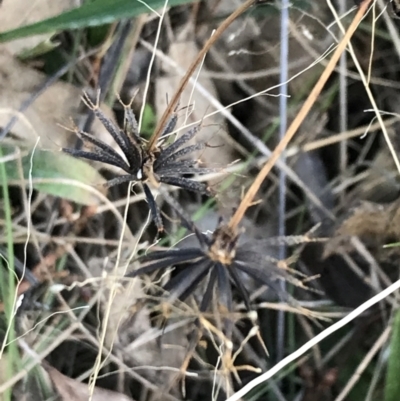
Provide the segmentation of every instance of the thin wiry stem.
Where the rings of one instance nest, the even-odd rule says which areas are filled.
[[[148,91],[150,86],[152,69],[154,63],[155,57],[155,52],[153,52],[151,58],[147,71],[147,77],[143,97],[143,101],[139,116],[138,131],[142,130],[141,129],[146,103]],[[163,8],[162,13],[159,18],[159,21],[156,34],[155,43],[155,48],[157,48],[159,42],[161,31],[163,21],[166,14],[168,4],[168,0],[165,0]]]
[[[298,114],[288,129],[285,136],[275,149],[267,163],[263,167],[247,192],[235,213],[229,223],[230,229],[235,229],[238,225],[243,217],[247,209],[251,204],[265,178],[269,173],[283,151],[284,151],[302,123],[321,92],[334,69],[343,51],[344,51],[367,9],[371,0],[365,0],[360,7],[358,11],[344,36],[338,45],[323,73],[304,103]]]
[[[287,128],[288,82],[289,43],[289,0],[282,0],[281,7],[281,20],[280,41],[281,45],[280,52],[280,80],[281,88],[280,107],[280,120],[279,139],[282,140],[286,132]],[[278,235],[285,236],[286,232],[285,228],[286,222],[286,175],[283,170],[279,170],[279,199],[278,222]],[[282,359],[284,354],[285,334],[285,312],[282,310],[278,312],[277,325],[277,361]],[[279,248],[279,259],[283,260],[286,256],[286,247],[284,243]],[[286,284],[284,280],[281,283],[282,291],[286,292]],[[281,159],[283,163],[286,163],[286,155],[282,154]]]
[[[363,70],[355,54],[353,46],[349,42],[349,52],[353,60],[355,67],[356,67],[369,99],[373,107],[377,119],[381,125],[382,132],[398,172],[400,173],[400,161],[383,121],[381,113],[376,103],[375,99]],[[342,32],[345,30],[335,10],[332,5],[331,0],[327,0],[328,4],[332,11],[334,15],[338,25]],[[365,0],[360,7],[360,9],[364,7],[364,5],[368,6],[371,0]]]
[[[339,91],[340,115],[339,126],[340,132],[346,132],[348,124],[347,125],[348,115],[348,104],[347,77],[346,73],[347,69],[347,53],[343,52],[341,56],[339,66],[340,70],[339,81]],[[340,155],[339,166],[340,172],[342,176],[342,180],[346,180],[345,174],[348,162],[347,151],[347,140],[340,141]],[[339,12],[342,16],[346,11],[346,0],[339,0]]]

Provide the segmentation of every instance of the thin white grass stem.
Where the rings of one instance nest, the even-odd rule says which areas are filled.
[[[103,350],[106,338],[107,332],[110,328],[108,326],[111,313],[111,307],[117,292],[117,285],[116,279],[111,282],[108,299],[106,304],[105,313],[102,321],[101,322],[102,327],[100,335],[98,353],[93,370],[93,373],[90,378],[89,385],[89,401],[92,400],[96,384],[97,378],[101,368],[109,357],[112,351],[112,347],[113,341],[111,344],[108,352],[103,359]],[[128,185],[127,198],[124,215],[123,222],[117,254],[117,258],[114,270],[115,276],[118,272],[121,255],[124,233],[127,226],[127,216],[130,202],[129,201],[132,186],[132,182]],[[118,326],[114,330],[113,342],[118,330]]]
[[[81,322],[77,322],[72,324],[66,330],[62,331],[52,344],[51,344],[41,353],[37,355],[37,357],[26,365],[23,370],[20,371],[7,381],[0,384],[0,394],[4,393],[7,389],[11,387],[26,376],[30,370],[34,368],[38,364],[38,360],[42,360],[70,336],[73,332],[79,328]]]
[[[197,70],[192,87],[188,101],[188,106],[192,103],[192,100],[197,83],[198,82],[202,67],[203,67],[206,56],[206,54],[205,54]],[[188,109],[192,109],[192,108],[187,107],[185,115],[184,125],[186,125],[191,111]],[[211,37],[215,32],[215,30],[213,30],[211,34]],[[194,109],[195,108],[195,104],[193,104],[193,109]]]
[[[375,100],[371,90],[368,84],[367,79],[358,60],[353,47],[349,40],[348,48],[361,79],[364,86],[369,99],[375,112],[377,118],[381,126],[382,131],[386,142],[395,163],[397,169],[400,174],[400,162],[397,156],[396,150],[394,148],[386,128],[383,121],[381,114],[378,108]],[[344,35],[345,30],[332,4],[331,0],[327,0],[329,6],[334,16],[337,21],[339,27]],[[373,6],[375,3],[373,1]]]
[[[112,280],[112,288],[110,291],[110,296],[107,305],[107,312],[106,316],[107,320],[103,321],[103,328],[104,338],[102,335],[102,340],[99,344],[102,349],[104,346],[104,339],[108,329],[113,331],[111,340],[110,341],[110,347],[105,355],[103,360],[98,370],[96,370],[96,379],[99,378],[98,373],[101,367],[110,357],[112,352],[112,348],[114,343],[117,338],[119,328],[124,319],[124,315],[125,311],[121,311],[118,321],[115,327],[108,327],[109,313],[117,291],[115,283],[118,279],[120,257],[122,246],[123,233],[121,233],[120,243],[118,249],[117,257],[117,261],[115,266],[114,273],[117,273]],[[151,214],[149,211],[149,215],[147,221],[143,227],[134,248],[134,250],[131,254],[128,260],[124,265],[123,270],[121,274],[125,275],[131,260],[134,257],[137,246],[143,233],[145,228],[150,220]],[[132,183],[129,186],[126,202],[124,221],[126,224],[127,214],[129,209],[131,189]],[[131,282],[128,288],[128,292],[131,289],[134,284],[135,283]],[[93,379],[93,383],[95,386],[95,379]],[[101,356],[99,353],[99,359]]]
[[[373,306],[380,302],[400,288],[400,280],[397,281],[367,301],[362,304],[346,316],[323,331],[317,335],[298,349],[271,368],[266,372],[250,382],[232,396],[225,401],[238,401],[254,388],[268,380],[284,368],[297,359],[323,340],[351,322]]]
[[[146,104],[146,100],[151,80],[152,67],[154,63],[156,53],[157,52],[153,51],[147,73],[147,77],[143,97],[143,101],[142,106],[140,112],[138,124],[138,132],[140,132],[143,119],[144,112]],[[156,51],[159,40],[163,21],[166,11],[168,3],[168,0],[165,1],[162,13],[160,17],[155,40],[154,48]],[[155,14],[159,15],[158,13]]]
[[[37,322],[35,324],[33,327],[26,331],[18,337],[11,341],[6,344],[7,346],[16,341],[21,340],[31,332],[33,332],[37,328],[46,322],[50,319],[57,315],[64,314],[68,314],[66,313],[72,312],[83,309],[88,309],[91,307],[87,306],[80,306],[71,309],[67,311],[68,310],[57,311],[50,314],[44,318]]]
[[[142,0],[135,0],[138,1],[140,3],[141,3],[147,7],[151,12],[155,14],[159,17],[161,17],[159,13],[154,9],[146,2]]]
[[[338,354],[341,349],[353,338],[355,331],[354,329],[351,329],[348,333],[344,335],[341,339],[336,342],[324,356],[322,360],[322,366],[326,366],[331,359]]]
[[[371,50],[369,60],[367,78],[367,82],[369,86],[370,84],[371,76],[372,72],[372,68],[374,52],[375,41],[376,23],[376,3],[374,2],[372,6],[372,22],[371,43]]]
[[[32,223],[31,216],[31,205],[33,193],[33,184],[32,180],[33,178],[32,174],[33,166],[33,158],[37,147],[40,141],[40,137],[38,137],[32,151],[30,159],[30,164],[28,176],[28,181],[29,183],[28,187],[29,189],[27,203],[27,208],[26,212],[27,212],[26,218],[27,226],[27,238],[24,247],[24,253],[23,270],[21,280],[18,282],[17,287],[18,288],[25,274],[26,265],[27,261],[27,249],[29,242],[30,235]]]
[[[206,88],[198,82],[197,83],[193,77],[190,80],[191,84],[195,85],[196,89],[199,93],[210,101],[210,104],[216,108],[216,110],[206,115],[200,120],[191,123],[180,129],[185,129],[191,126],[197,125],[203,121],[219,113],[221,113],[234,124],[237,125],[236,121],[228,117],[232,114],[228,111],[233,107],[259,96],[267,94],[270,96],[281,96],[281,94],[270,94],[268,93],[275,89],[279,89],[283,85],[289,83],[300,76],[307,71],[317,65],[335,51],[337,45],[333,45],[309,65],[299,72],[292,76],[285,82],[273,86],[225,106],[224,106],[214,97],[210,93]],[[180,75],[184,75],[185,71],[174,61],[169,57],[165,55],[162,51],[155,49],[152,45],[142,39],[140,43],[146,48],[154,52],[159,58],[170,66],[176,69],[176,70]]]
[[[389,4],[389,2],[382,0],[378,0],[377,2],[379,7],[380,7],[383,18],[391,37],[394,47],[399,58],[400,60],[400,36],[398,30],[394,21],[386,10]]]

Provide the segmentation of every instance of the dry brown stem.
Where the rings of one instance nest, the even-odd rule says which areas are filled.
[[[367,10],[371,0],[365,0],[360,6],[351,24],[337,47],[325,69],[294,120],[288,129],[285,135],[275,149],[269,159],[263,167],[243,198],[238,208],[232,217],[229,223],[230,228],[233,229],[239,224],[249,206],[250,206],[262,183],[282,153],[290,142],[314,104],[334,69],[338,61]]]

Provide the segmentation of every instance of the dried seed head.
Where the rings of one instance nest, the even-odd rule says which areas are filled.
[[[220,225],[214,232],[212,237],[212,241],[209,250],[209,256],[211,260],[222,263],[224,266],[230,266],[236,255],[237,244],[239,236],[237,232],[232,230],[226,225]]]
[[[196,181],[187,176],[210,173],[221,170],[201,167],[197,159],[190,160],[193,154],[206,147],[206,143],[201,142],[194,145],[185,146],[196,134],[200,129],[200,125],[194,127],[169,145],[165,145],[168,136],[175,128],[177,120],[177,115],[175,111],[166,124],[161,137],[155,147],[151,147],[140,136],[136,119],[129,105],[122,104],[124,108],[124,126],[122,130],[112,122],[101,110],[99,106],[99,96],[94,103],[85,93],[82,100],[93,112],[113,138],[126,158],[124,158],[110,146],[93,136],[74,127],[76,134],[82,139],[87,150],[73,149],[63,149],[63,151],[74,156],[100,162],[118,167],[126,173],[107,182],[107,187],[133,181],[138,181],[145,185],[149,183],[156,188],[162,183],[202,194],[211,195],[210,189],[206,183]],[[149,188],[144,188],[147,200],[152,214],[153,220],[157,225],[159,231],[163,230],[160,213]]]

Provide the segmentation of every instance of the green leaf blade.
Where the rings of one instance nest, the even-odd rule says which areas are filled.
[[[400,310],[398,310],[394,319],[392,335],[390,345],[390,354],[388,362],[388,366],[386,375],[385,396],[385,401],[396,401],[400,400],[400,382],[399,378],[400,370]]]
[[[96,0],[92,2],[85,2],[82,6],[72,9],[54,17],[50,18],[31,24],[0,33],[0,42],[3,42],[35,35],[58,32],[64,30],[76,29],[107,24],[114,22],[123,18],[130,18],[135,17],[141,14],[151,12],[149,7],[154,9],[163,7],[165,0],[147,0],[146,4],[137,0]],[[169,0],[168,5],[171,6],[193,2],[193,0]]]
[[[36,149],[32,159],[32,170],[30,173],[31,167],[31,152],[24,154],[21,159],[24,178],[27,184],[31,173],[32,179],[33,188],[41,192],[86,205],[95,205],[99,204],[99,197],[96,193],[96,187],[98,192],[104,194],[104,189],[103,185],[106,181],[95,168],[86,162],[75,158],[67,154]],[[12,160],[5,163],[9,184],[18,183],[21,178],[17,160]],[[4,148],[2,153],[6,153]]]

